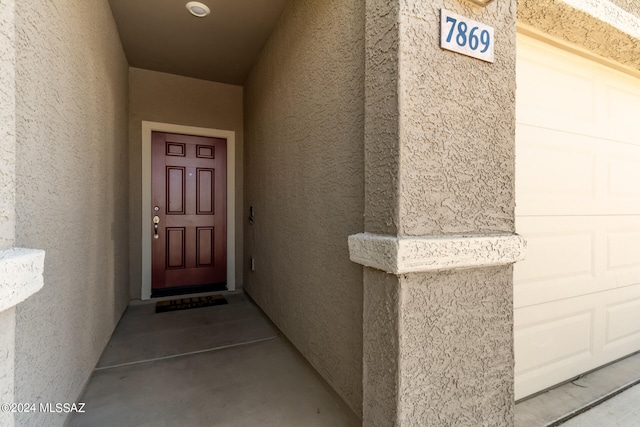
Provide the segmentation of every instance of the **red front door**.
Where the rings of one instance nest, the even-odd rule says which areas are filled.
[[[152,217],[148,223],[152,228],[152,294],[174,290],[178,293],[192,289],[206,290],[207,285],[218,288],[226,283],[226,139],[193,136],[156,132],[152,132]]]

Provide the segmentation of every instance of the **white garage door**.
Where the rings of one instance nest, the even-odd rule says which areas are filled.
[[[640,80],[597,63],[523,36],[518,36],[516,162],[516,230],[528,240],[527,259],[515,265],[514,277],[516,378],[515,391],[517,399],[554,385],[640,349]]]

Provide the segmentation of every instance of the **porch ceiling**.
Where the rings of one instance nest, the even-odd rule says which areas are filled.
[[[109,0],[128,62],[134,67],[225,83],[242,85],[254,62],[281,14],[287,0],[200,0],[211,9],[211,14],[204,18],[193,17],[186,9],[187,0]]]

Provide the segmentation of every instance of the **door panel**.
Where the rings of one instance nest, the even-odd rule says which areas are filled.
[[[205,169],[199,168],[197,171],[197,214],[205,214],[212,215],[214,214],[215,184],[215,169]]]
[[[158,217],[157,232],[151,218],[149,226],[154,227],[152,243],[152,290],[171,288],[177,289],[197,285],[221,285],[226,281],[226,139],[202,137],[152,132],[152,198],[153,214]]]
[[[185,181],[184,177],[185,173],[185,168],[167,167],[167,176],[166,180],[167,184],[167,204],[168,206],[167,213],[172,214],[184,214],[184,207],[185,203],[184,199],[185,187]]]
[[[214,239],[214,227],[197,227],[197,266],[212,266],[214,263],[214,249],[213,245]]]

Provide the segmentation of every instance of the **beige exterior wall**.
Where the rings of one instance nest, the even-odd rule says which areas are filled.
[[[24,0],[16,10],[16,135],[16,246],[41,248],[47,250],[44,289],[16,308],[15,402],[72,402],[76,400],[128,302],[127,180],[127,65],[108,2],[75,2],[68,0]],[[44,426],[62,425],[65,416],[48,414],[18,414],[15,425]]]
[[[13,361],[15,357],[15,308],[11,308],[0,312],[0,347],[3,351],[2,358],[0,362],[0,398],[3,403],[7,403],[14,402],[14,365]],[[15,423],[14,418],[14,414],[5,412],[0,413],[0,424],[7,427],[13,427]]]
[[[129,105],[129,193],[130,214],[129,219],[131,255],[130,274],[130,294],[132,299],[139,299],[141,295],[142,231],[141,218],[142,177],[141,173],[142,155],[142,121],[148,121],[233,131],[236,133],[236,289],[242,288],[242,264],[243,254],[242,223],[244,211],[242,207],[243,171],[243,132],[242,87],[135,68],[130,68],[129,75],[130,82]]]
[[[0,3],[0,252],[13,246],[15,235],[15,28],[14,24],[15,18],[15,4],[14,0],[8,0]]]
[[[245,262],[245,287],[248,292],[301,352],[357,413],[361,413],[362,387],[362,268],[349,261],[347,236],[363,230],[364,154],[363,148],[364,84],[364,1],[303,0],[290,2],[245,84],[245,172],[245,257],[255,257],[255,271],[249,271],[249,261]],[[249,225],[246,219],[250,205],[255,209],[255,224]]]
[[[363,359],[363,426],[399,426],[398,419],[401,411],[397,399],[401,369],[398,362],[400,358],[400,310],[401,294],[397,276],[372,268],[364,268],[363,335],[364,344]],[[368,341],[376,345],[367,345]]]

